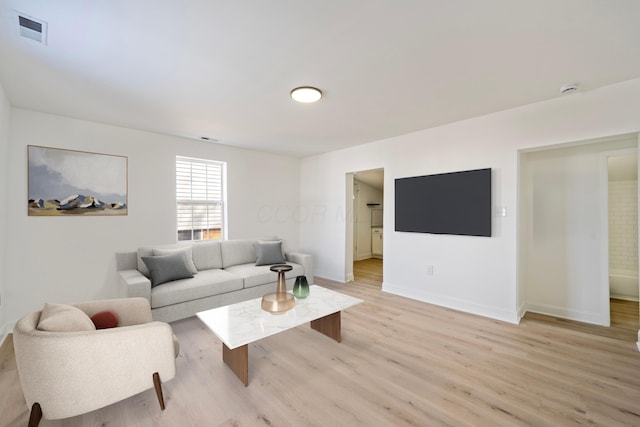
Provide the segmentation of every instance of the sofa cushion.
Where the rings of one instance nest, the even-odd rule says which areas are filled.
[[[276,283],[277,281],[278,273],[270,271],[270,266],[256,266],[254,262],[248,264],[244,264],[232,266],[226,269],[225,270],[243,279],[245,288],[253,287],[268,283]],[[292,270],[285,273],[285,279],[292,278],[305,274],[302,266],[294,263],[286,263],[294,267]]]
[[[37,326],[38,330],[53,332],[63,332],[90,331],[96,329],[88,315],[78,308],[69,305],[59,304],[53,304],[45,303],[43,310],[41,312],[39,322]]]
[[[231,266],[249,263],[255,263],[256,259],[256,255],[254,245],[257,240],[245,239],[236,239],[232,240],[220,241],[220,245],[222,257],[223,267],[224,268]]]
[[[192,248],[190,245],[188,246],[172,248],[153,248],[153,256],[163,255],[167,255],[175,253],[180,253],[184,257],[186,265],[193,275],[199,271],[196,267],[192,258]]]
[[[282,264],[286,263],[282,250],[282,241],[264,241],[260,240],[255,243],[256,258],[256,266],[272,265],[277,264]]]
[[[174,281],[159,285],[151,290],[151,307],[156,308],[224,293],[242,289],[243,285],[242,278],[221,269],[210,269],[201,271],[192,278]]]
[[[192,254],[194,263],[198,270],[215,269],[222,268],[222,258],[220,245],[220,241],[203,241],[201,242],[194,242],[192,246]]]
[[[154,256],[148,257],[149,256],[141,257],[151,273],[151,286],[154,287],[166,282],[193,277],[193,273],[188,268],[183,254],[179,253],[174,253],[174,254]]]

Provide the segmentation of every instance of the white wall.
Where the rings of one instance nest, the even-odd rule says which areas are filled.
[[[138,246],[176,242],[175,184],[175,155],[227,161],[228,213],[228,238],[278,236],[284,238],[287,251],[298,249],[299,233],[298,224],[291,218],[299,206],[299,181],[300,159],[234,148],[227,146],[140,131],[13,108],[11,116],[11,137],[9,150],[8,169],[10,185],[6,199],[8,224],[7,241],[11,250],[7,252],[6,319],[13,322],[26,312],[38,308],[45,302],[66,302],[89,299],[115,297],[121,295],[115,271],[115,251],[135,250]],[[128,217],[27,217],[27,148],[30,144],[128,156]]]
[[[609,181],[609,257],[610,269],[634,272],[637,276],[638,268],[638,180],[624,180],[622,181]]]
[[[359,192],[357,199],[358,201],[357,211],[358,221],[356,232],[357,240],[357,251],[354,255],[354,260],[361,260],[371,258],[372,254],[371,241],[371,214],[372,208],[368,207],[366,203],[379,203],[378,209],[383,208],[383,192],[363,182],[356,181],[357,187],[357,191],[354,187],[354,190]]]
[[[585,141],[583,145],[525,153],[521,163],[523,168],[521,177],[529,183],[521,197],[524,203],[521,218],[528,224],[527,231],[521,236],[523,249],[527,253],[523,274],[524,281],[521,285],[526,299],[526,310],[575,320],[609,326],[608,258],[608,237],[604,222],[607,215],[606,188],[608,184],[605,153],[609,151],[636,147],[637,139],[634,135],[600,142]]]
[[[303,159],[301,181],[303,209],[310,213],[301,222],[301,248],[315,255],[318,275],[344,281],[344,261],[345,223],[343,215],[346,201],[344,181],[346,172],[384,167],[385,173],[385,219],[384,238],[385,272],[383,290],[417,299],[512,322],[518,322],[517,261],[517,221],[518,149],[529,148],[640,131],[640,79],[476,118],[335,152]],[[492,238],[394,232],[394,178],[481,168],[493,168],[493,206],[507,208],[507,217],[494,217]],[[434,276],[427,276],[426,265],[433,265]]]
[[[5,259],[7,241],[6,237],[7,225],[7,205],[8,171],[8,157],[9,141],[10,119],[10,104],[8,99],[1,84],[0,85],[0,206],[0,306],[0,346],[5,335],[9,332],[5,314],[7,305],[5,293],[7,275],[6,274],[6,257]]]

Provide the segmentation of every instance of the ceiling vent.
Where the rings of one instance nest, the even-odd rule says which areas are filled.
[[[28,15],[17,12],[18,23],[19,27],[19,34],[22,36],[43,44],[47,44],[47,23],[44,21],[38,20]]]
[[[560,89],[560,93],[562,94],[566,94],[576,92],[578,89],[578,85],[574,83],[570,83],[572,84],[567,84],[563,85]]]

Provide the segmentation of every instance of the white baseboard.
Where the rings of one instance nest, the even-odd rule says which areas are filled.
[[[636,302],[640,301],[638,297],[625,295],[619,294],[612,294],[614,293],[610,294],[610,298],[623,300]]]
[[[587,312],[575,310],[564,307],[550,305],[532,304],[525,304],[525,312],[532,312],[536,313],[560,318],[570,320],[593,324],[603,326],[601,315],[599,313],[591,312]]]
[[[0,329],[0,348],[4,343],[4,342],[8,336],[13,330],[14,326],[14,323],[10,323],[3,325]]]
[[[518,308],[517,310],[518,322],[520,322],[526,313],[526,304],[524,303],[522,303]]]
[[[364,253],[366,254],[361,254],[353,261],[360,261],[364,260],[369,259],[373,256],[372,255],[371,253]]]
[[[515,310],[513,311],[506,310],[496,307],[480,304],[466,300],[435,294],[420,290],[404,288],[387,282],[383,282],[382,291],[393,294],[460,311],[494,319],[514,324],[519,324],[519,319],[518,314]]]
[[[321,278],[334,281],[341,283],[345,283],[347,282],[346,277],[341,277],[339,278],[332,275],[324,272],[320,272],[316,271],[314,275],[314,277]]]

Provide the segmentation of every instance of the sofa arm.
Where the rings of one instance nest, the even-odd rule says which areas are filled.
[[[286,254],[287,260],[301,265],[303,266],[305,275],[309,284],[309,285],[313,285],[314,277],[314,268],[313,259],[312,255],[302,253],[298,252],[290,252]]]
[[[141,297],[147,299],[151,304],[151,281],[137,270],[124,270],[119,272],[120,281],[124,288],[126,297]]]

